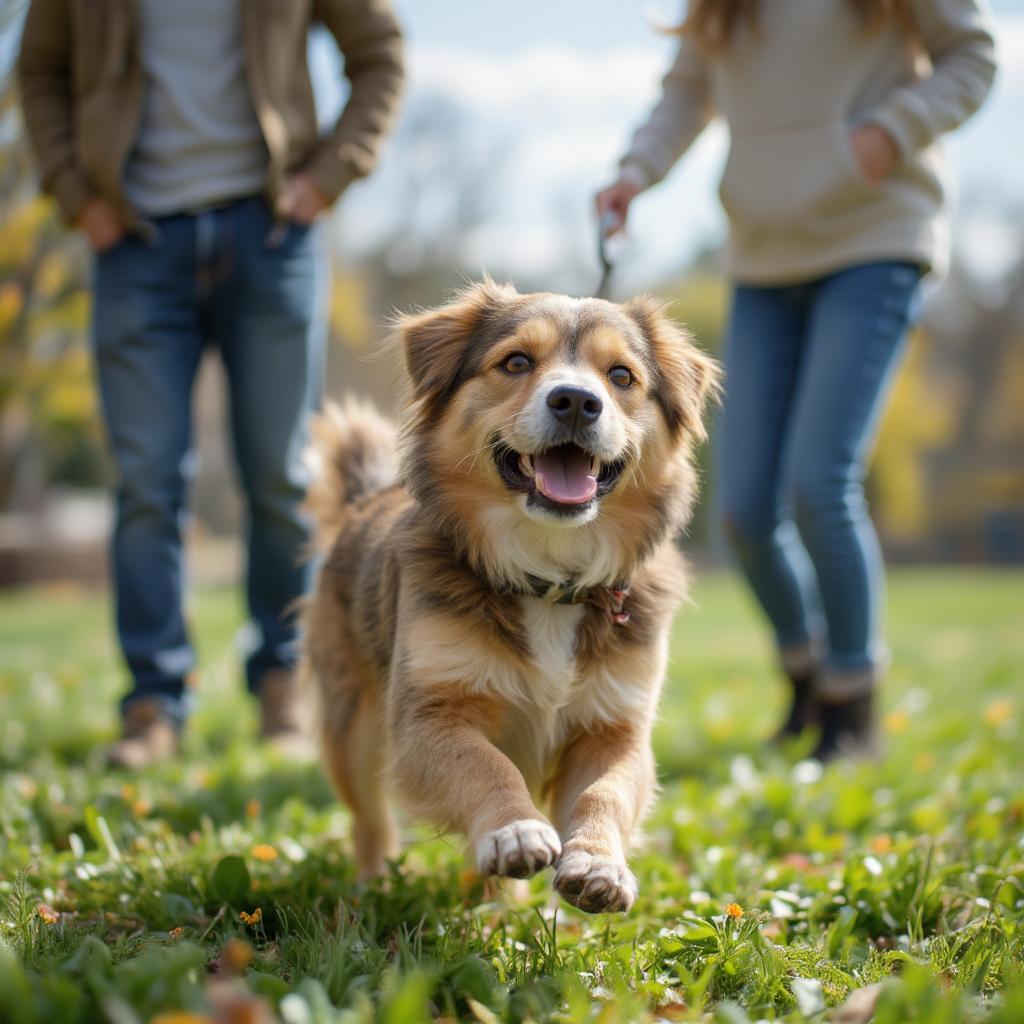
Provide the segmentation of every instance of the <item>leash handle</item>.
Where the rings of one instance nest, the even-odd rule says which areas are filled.
[[[608,246],[608,239],[619,229],[619,219],[610,209],[600,217],[598,223],[597,252],[599,263],[601,267],[601,275],[598,287],[595,294],[596,298],[607,299],[612,275],[614,268],[614,262]]]

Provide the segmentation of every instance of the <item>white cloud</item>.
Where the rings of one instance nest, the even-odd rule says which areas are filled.
[[[412,52],[410,79],[413,89],[429,89],[458,98],[467,106],[491,116],[510,116],[519,121],[524,114],[539,113],[558,118],[585,108],[590,111],[625,107],[653,100],[661,69],[656,49],[633,47],[607,52],[578,51],[563,44],[543,43],[499,57],[452,48],[433,48]]]

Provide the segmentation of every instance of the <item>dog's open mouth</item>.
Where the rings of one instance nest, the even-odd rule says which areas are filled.
[[[500,475],[510,489],[527,493],[532,501],[564,514],[574,514],[586,510],[595,499],[602,497],[613,489],[625,468],[624,458],[605,463],[578,445],[567,443],[532,454],[520,453],[503,444],[496,445],[494,458]]]

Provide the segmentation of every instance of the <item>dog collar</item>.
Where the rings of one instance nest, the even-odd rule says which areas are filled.
[[[517,592],[527,595],[544,599],[553,604],[590,604],[605,611],[612,625],[626,625],[629,621],[630,615],[624,604],[629,593],[629,585],[624,581],[618,581],[611,586],[580,587],[571,581],[556,584],[532,575],[529,579],[531,588]]]

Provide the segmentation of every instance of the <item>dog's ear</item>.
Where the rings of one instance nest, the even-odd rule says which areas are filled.
[[[702,443],[707,437],[704,416],[709,399],[716,398],[720,391],[722,374],[718,363],[693,344],[692,335],[669,318],[664,302],[645,296],[634,299],[624,306],[624,310],[640,329],[649,347],[656,370],[653,392],[673,436],[685,431]]]
[[[396,334],[401,347],[412,391],[412,399],[431,411],[440,410],[460,386],[468,361],[469,349],[475,336],[506,309],[518,294],[511,285],[498,285],[488,277],[478,284],[471,285],[459,292],[451,302],[440,308],[402,317],[397,321]]]

